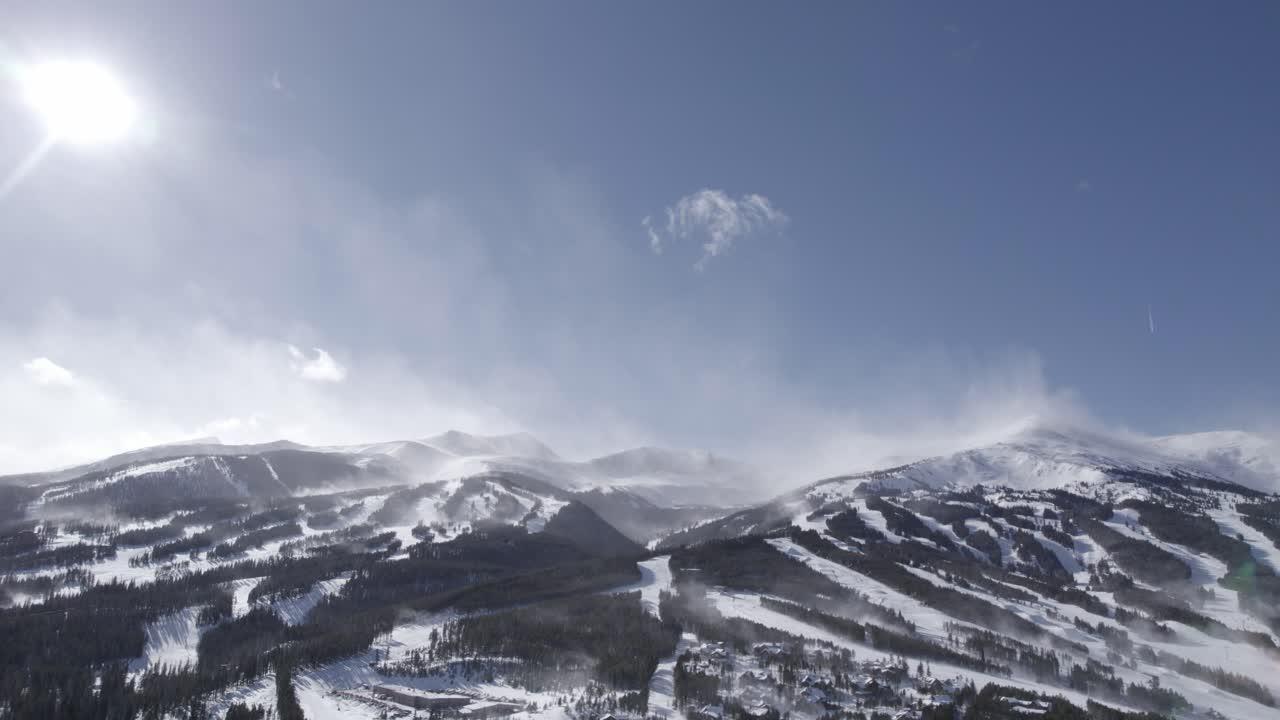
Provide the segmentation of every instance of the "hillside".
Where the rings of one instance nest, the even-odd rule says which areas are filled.
[[[17,488],[17,512],[0,533],[0,633],[0,717],[62,717],[77,703],[90,718],[112,705],[170,718],[245,717],[295,701],[308,718],[411,716],[415,708],[460,717],[491,713],[550,719],[653,716],[676,719],[881,717],[1279,718],[1280,681],[1270,670],[1280,657],[1280,498],[1235,484],[1166,440],[1155,445],[1064,428],[1033,428],[997,444],[883,470],[820,480],[751,507],[687,516],[645,551],[635,535],[682,509],[660,507],[623,486],[585,489],[545,470],[568,464],[520,438],[522,458],[453,452],[513,450],[514,446],[451,438],[451,449],[420,440],[324,449],[274,446],[232,453],[206,443],[197,454],[127,456],[125,464],[97,463],[80,475]],[[692,477],[714,486],[735,464],[703,454],[644,449],[595,461],[596,478]],[[474,461],[471,475],[442,474]]]

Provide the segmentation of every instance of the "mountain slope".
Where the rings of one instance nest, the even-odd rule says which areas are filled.
[[[717,515],[717,509],[751,498],[742,487],[760,479],[748,466],[707,454],[645,447],[583,462],[565,460],[530,434],[481,436],[452,431],[423,440],[404,440],[352,446],[310,447],[284,442],[229,447],[212,440],[142,449],[62,471],[4,478],[11,485],[38,488],[40,505],[67,511],[73,508],[109,509],[134,500],[237,498],[256,501],[380,486],[412,487],[422,483],[456,480],[494,472],[513,474],[563,490],[601,514],[633,540],[645,543],[663,533]]]
[[[1154,440],[1136,437],[1112,436],[1081,428],[1032,425],[995,444],[922,460],[892,468],[841,477],[849,487],[867,486],[885,490],[933,489],[956,486],[997,485],[1027,490],[1060,488],[1086,492],[1088,487],[1105,482],[1118,473],[1144,473],[1200,479],[1205,482],[1226,482],[1254,489],[1273,487],[1280,475],[1270,478],[1260,472],[1254,476],[1256,483],[1240,483],[1226,463],[1214,463],[1207,460],[1232,451],[1201,442],[1192,444],[1188,435]],[[1187,443],[1200,448],[1198,452],[1174,451]],[[1262,460],[1254,460],[1259,470],[1266,470]]]
[[[1200,467],[1217,476],[1257,490],[1272,492],[1280,490],[1280,442],[1274,438],[1252,433],[1229,431],[1220,431],[1168,436],[1154,440],[1155,447],[1171,456]]]
[[[1280,658],[1280,499],[1197,473],[1149,454],[1116,452],[1120,444],[1087,443],[1076,437],[1038,433],[1034,436],[883,471],[821,481],[768,502],[664,539],[659,549],[701,548],[696,565],[701,583],[755,592],[791,592],[776,584],[785,573],[763,569],[761,557],[734,559],[746,541],[765,535],[776,549],[854,590],[927,623],[936,638],[950,638],[976,627],[1074,659],[1080,666],[1080,683],[1096,698],[1125,696],[1138,708],[1146,703],[1141,685],[1154,675],[1167,695],[1157,711],[1190,718],[1218,708],[1231,717],[1275,717],[1280,681],[1263,669]],[[1086,658],[1101,656],[1132,689],[1118,695],[1087,679]],[[824,600],[809,600],[809,616],[820,619]],[[745,585],[739,574],[753,566],[756,579]],[[1050,478],[1069,482],[1070,488],[1054,487]]]
[[[1168,486],[1225,490],[1248,498],[1261,493],[1213,473],[1199,458],[1179,457],[1164,450],[1169,439],[1156,442],[1113,437],[1076,428],[1054,428],[1035,425],[1021,429],[1004,442],[925,459],[896,467],[825,479],[782,495],[772,501],[735,513],[689,532],[701,537],[728,537],[784,523],[802,509],[807,512],[832,503],[840,503],[879,494],[961,491],[979,486],[1029,492],[1063,491],[1116,503],[1127,498],[1148,498]],[[679,535],[667,539],[666,544],[683,541]]]
[[[588,478],[733,476],[705,455],[643,449],[592,464],[537,457],[462,456],[422,441],[356,447],[183,455],[128,463],[20,491],[41,497],[0,530],[0,717],[58,717],[68,697],[89,717],[109,704],[171,717],[226,715],[237,702],[279,710],[280,688],[290,685],[309,717],[407,717],[425,707],[456,718],[510,710],[526,720],[590,720],[607,714],[699,720],[856,717],[935,718],[1102,717],[1123,720],[1279,717],[1280,680],[1271,670],[1280,657],[1280,498],[1239,486],[1168,448],[1065,428],[1032,428],[989,446],[869,473],[826,479],[668,535],[647,558],[622,520],[647,516],[640,526],[673,519],[624,485],[581,489]]]

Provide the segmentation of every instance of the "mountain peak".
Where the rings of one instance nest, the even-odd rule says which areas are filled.
[[[528,432],[492,435],[476,435],[457,430],[450,430],[422,441],[426,444],[459,456],[470,456],[485,455],[527,457],[545,460],[559,460],[558,454]]]

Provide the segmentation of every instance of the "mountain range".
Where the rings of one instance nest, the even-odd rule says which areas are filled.
[[[699,719],[799,717],[1278,717],[1280,645],[1280,477],[1276,444],[1257,434],[1219,432],[1151,438],[1028,421],[994,444],[871,471],[818,479],[794,487],[746,463],[702,452],[643,447],[587,460],[568,460],[529,434],[481,436],[454,431],[427,438],[345,446],[225,445],[212,439],[148,448],[66,469],[0,478],[0,624],[9,645],[0,655],[0,717],[57,717],[69,707],[125,706],[166,717],[245,717],[298,704],[308,717],[378,717],[438,706],[449,715],[484,713],[594,720],[607,715]]]

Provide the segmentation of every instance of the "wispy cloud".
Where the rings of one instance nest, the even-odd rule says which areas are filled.
[[[23,367],[28,375],[36,384],[44,386],[69,386],[75,384],[75,377],[73,373],[46,357],[38,357],[24,363]]]
[[[683,197],[665,210],[667,224],[661,233],[655,228],[650,217],[643,218],[642,224],[647,231],[651,246],[655,253],[661,253],[666,239],[703,238],[702,256],[694,265],[700,271],[712,259],[726,252],[738,241],[746,237],[767,232],[780,232],[790,219],[766,197],[758,194],[746,194],[735,200],[722,190],[704,189]]]
[[[1077,192],[1085,193],[1089,192],[1093,189],[1091,181],[1087,179],[1080,179],[1076,184],[1076,188]]]
[[[288,351],[291,357],[293,370],[303,379],[319,382],[329,382],[336,383],[344,381],[347,376],[347,369],[340,364],[326,351],[320,348],[314,348],[315,357],[308,357],[306,353],[295,346],[288,344]]]
[[[662,238],[653,226],[651,216],[645,216],[642,220],[642,225],[645,229],[649,239],[651,247],[655,254],[661,254],[663,249],[662,244]]]

